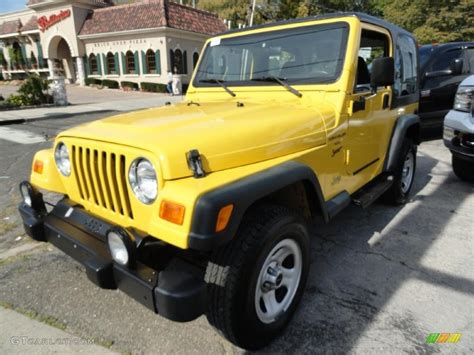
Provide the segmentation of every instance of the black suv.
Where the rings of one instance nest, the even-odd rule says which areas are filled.
[[[462,80],[471,74],[474,74],[474,42],[454,42],[445,44],[433,45],[424,45],[419,48],[420,68],[420,88],[419,115],[421,119],[421,126],[424,138],[441,138],[444,117],[453,106],[455,94],[458,86]]]

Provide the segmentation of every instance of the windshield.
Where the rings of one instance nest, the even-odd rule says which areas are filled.
[[[327,83],[335,81],[340,75],[344,59],[347,39],[348,24],[342,23],[301,27],[293,29],[287,29],[224,39],[215,38],[208,44],[194,79],[194,86],[216,86],[216,80],[232,86],[255,85],[278,85],[278,83],[265,81],[255,81],[262,78],[277,77],[292,84],[317,83]]]

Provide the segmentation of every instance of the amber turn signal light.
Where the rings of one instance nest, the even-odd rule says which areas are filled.
[[[218,215],[215,230],[217,232],[219,232],[223,230],[227,227],[229,221],[233,210],[233,204],[229,204],[221,208]]]
[[[163,219],[178,225],[182,225],[184,220],[185,211],[185,207],[177,203],[169,201],[163,200],[161,203],[159,216]]]
[[[35,160],[34,163],[33,169],[35,173],[42,174],[44,165],[42,161],[38,160]]]

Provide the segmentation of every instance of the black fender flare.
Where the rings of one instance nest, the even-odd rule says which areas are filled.
[[[390,143],[388,147],[386,158],[384,164],[384,172],[392,172],[396,167],[403,142],[409,131],[413,127],[417,128],[417,133],[416,137],[413,137],[416,144],[420,143],[419,131],[420,123],[420,119],[418,115],[414,114],[408,114],[399,117],[396,122],[393,129],[391,138]]]
[[[208,192],[199,197],[195,205],[189,237],[189,247],[196,250],[209,251],[220,245],[224,244],[231,240],[236,233],[246,211],[253,203],[266,196],[285,187],[298,182],[305,182],[314,190],[316,201],[325,220],[329,219],[319,181],[313,170],[307,165],[294,161],[289,161],[276,166],[248,176]],[[229,204],[234,205],[230,221],[225,229],[220,232],[215,232],[217,217],[220,209]]]

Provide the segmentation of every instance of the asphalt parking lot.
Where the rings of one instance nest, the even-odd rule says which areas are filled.
[[[366,210],[351,206],[328,225],[318,223],[314,226],[311,269],[307,287],[301,306],[286,332],[262,352],[293,353],[352,353],[356,354],[405,353],[445,353],[474,354],[474,219],[474,186],[457,179],[452,172],[449,153],[440,140],[421,144],[418,154],[418,166],[412,198],[406,206],[396,208],[377,203]],[[204,316],[187,324],[174,323],[153,314],[120,292],[101,290],[88,281],[81,265],[51,246],[30,241],[23,232],[16,209],[19,199],[17,186],[20,181],[27,178],[34,152],[51,145],[50,138],[66,127],[101,117],[97,114],[78,117],[43,121],[7,127],[47,140],[29,144],[19,144],[0,138],[0,305],[41,315],[33,317],[62,328],[74,336],[96,339],[95,343],[120,353],[146,354],[153,353],[196,353],[217,354],[242,352],[220,337],[208,324]],[[458,344],[425,344],[429,333],[462,333]],[[7,343],[4,333],[0,327],[0,343]]]

